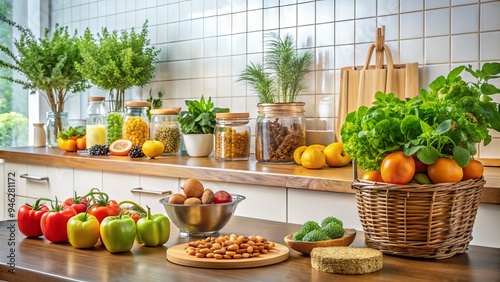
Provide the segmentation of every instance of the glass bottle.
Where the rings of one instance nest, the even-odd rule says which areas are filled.
[[[294,163],[293,154],[294,150],[299,147],[306,144],[305,135],[306,137],[306,119],[304,113],[304,107],[305,103],[301,102],[295,103],[286,103],[258,104],[258,115],[256,127],[255,155],[258,162],[279,163]]]
[[[123,124],[122,138],[130,140],[136,146],[142,146],[143,143],[149,139],[149,120],[147,114],[147,110],[150,108],[151,104],[150,102],[140,101],[130,101],[125,103],[126,113]]]
[[[150,112],[151,118],[150,129],[150,133],[151,139],[162,142],[164,146],[164,151],[163,155],[176,155],[180,152],[181,144],[181,132],[179,123],[177,118],[181,108],[173,108],[171,109],[151,109]]]
[[[249,125],[249,113],[216,113],[215,142],[215,151],[214,155],[215,159],[220,161],[231,160],[248,160],[250,155],[250,139],[251,133]]]
[[[107,145],[106,136],[106,110],[104,104],[104,97],[88,97],[89,103],[87,110],[86,129],[86,145],[87,149],[91,148],[94,145]]]

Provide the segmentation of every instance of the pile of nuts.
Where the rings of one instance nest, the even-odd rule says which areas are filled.
[[[268,240],[260,236],[245,236],[233,234],[217,237],[207,237],[206,239],[189,242],[187,247],[185,249],[187,254],[201,258],[228,259],[240,259],[256,257],[260,256],[262,254],[266,254],[275,247],[275,243],[267,241]]]

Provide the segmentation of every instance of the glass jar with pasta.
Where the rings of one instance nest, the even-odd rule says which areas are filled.
[[[215,151],[214,155],[215,159],[220,161],[233,160],[248,160],[250,155],[250,145],[251,133],[249,125],[249,113],[216,113],[215,142]]]

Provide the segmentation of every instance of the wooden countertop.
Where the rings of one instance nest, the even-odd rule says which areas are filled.
[[[217,161],[213,158],[193,158],[185,156],[161,156],[154,159],[141,158],[137,159],[117,156],[97,156],[87,157],[81,156],[74,152],[65,152],[57,148],[37,147],[21,147],[9,148],[1,147],[0,152],[0,159],[16,162],[79,168],[168,177],[191,178],[197,178],[201,180],[260,185],[334,192],[347,193],[355,193],[351,188],[353,176],[353,171],[351,166],[339,168],[325,168],[318,170],[310,170],[294,164],[266,164],[258,163],[252,155],[250,161],[241,161],[225,162]],[[481,203],[500,204],[500,167],[485,167],[484,175],[486,183],[482,192]]]
[[[138,281],[271,281],[352,281],[405,281],[411,278],[412,281],[497,281],[500,277],[500,249],[475,246],[470,246],[466,253],[442,260],[424,259],[416,259],[384,255],[383,262],[383,269],[374,273],[362,275],[340,275],[323,273],[311,268],[310,258],[290,249],[290,256],[286,261],[265,267],[242,269],[207,269],[186,267],[174,264],[166,260],[166,248],[179,244],[186,243],[188,239],[179,237],[177,228],[172,227],[170,240],[163,246],[151,248],[136,244],[130,252],[118,254],[110,254],[99,242],[93,249],[87,250],[74,249],[69,243],[53,244],[43,238],[29,239],[16,232],[13,236],[6,227],[12,224],[17,225],[16,221],[2,221],[0,225],[0,248],[2,255],[0,259],[0,280],[15,281]],[[261,220],[235,216],[229,222],[223,230],[221,234],[260,235],[271,241],[285,245],[283,238],[297,230],[301,225]],[[15,247],[15,274],[10,274],[6,262],[10,247]],[[352,246],[364,247],[363,233],[359,231]],[[8,240],[14,236],[15,246],[8,246]]]

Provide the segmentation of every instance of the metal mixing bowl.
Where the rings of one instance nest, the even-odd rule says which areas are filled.
[[[187,205],[181,204],[169,204],[168,202],[170,197],[161,198],[159,202],[163,205],[168,217],[171,221],[180,231],[180,235],[184,237],[197,237],[218,236],[221,229],[225,226],[232,216],[237,206],[246,197],[239,195],[231,194],[233,201],[228,203],[214,204]]]

